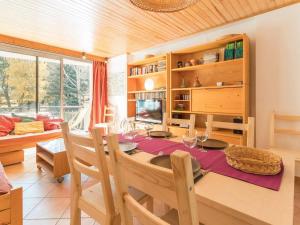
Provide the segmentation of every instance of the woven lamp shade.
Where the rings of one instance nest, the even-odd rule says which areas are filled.
[[[144,10],[146,10],[156,12],[172,12],[179,11],[188,7],[194,4],[200,0],[130,0],[134,5]]]

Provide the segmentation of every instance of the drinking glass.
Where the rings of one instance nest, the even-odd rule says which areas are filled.
[[[208,136],[209,138],[208,131],[207,130],[198,132],[198,136],[197,138],[201,143],[201,149],[199,149],[203,152],[208,152],[203,148],[203,144],[206,140],[207,142]]]
[[[133,121],[125,120],[127,121],[123,122],[122,127],[122,132],[124,136],[125,139],[133,140],[138,134],[138,132],[135,128],[135,125]]]
[[[182,136],[182,141],[185,146],[189,148],[194,148],[197,144],[197,135],[195,134],[190,134],[188,133]]]
[[[123,119],[120,123],[120,129],[122,136],[124,136],[126,132],[128,122],[127,119]]]
[[[146,123],[144,126],[145,131],[146,129],[147,135],[146,139],[151,140],[152,138],[150,136],[150,131],[153,130],[154,126],[152,123]]]

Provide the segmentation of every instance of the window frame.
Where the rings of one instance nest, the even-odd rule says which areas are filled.
[[[60,111],[60,118],[64,119],[64,63],[64,59],[82,62],[91,64],[90,83],[90,94],[91,96],[89,104],[91,104],[92,98],[92,90],[93,84],[92,73],[93,69],[91,60],[78,58],[59,54],[32,49],[1,43],[0,44],[0,51],[2,51],[20,54],[31,56],[35,57],[36,61],[36,99],[35,97],[36,103],[35,110],[37,115],[39,112],[39,78],[39,58],[46,58],[50,59],[57,60],[60,62],[60,95],[61,93],[60,106],[61,110]]]

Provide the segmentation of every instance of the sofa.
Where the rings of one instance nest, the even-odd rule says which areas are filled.
[[[35,147],[37,142],[47,141],[50,140],[60,138],[62,137],[62,133],[60,129],[57,130],[45,131],[41,133],[28,134],[18,135],[9,135],[2,137],[0,137],[0,160],[4,166],[19,163],[24,161],[24,149],[28,148]]]
[[[37,142],[47,141],[54,139],[61,138],[62,134],[60,129],[59,124],[62,120],[58,119],[50,119],[45,116],[36,116],[36,118],[22,117],[11,117],[0,115],[0,160],[4,166],[22,162],[24,159],[24,149],[28,148],[35,147]],[[35,121],[27,121],[30,119]]]

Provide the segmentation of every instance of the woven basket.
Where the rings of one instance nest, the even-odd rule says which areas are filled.
[[[245,147],[237,146],[230,146],[225,151],[227,163],[232,167],[245,172],[250,173],[262,175],[273,175],[278,174],[281,170],[281,165],[282,161],[281,157],[268,151]]]

